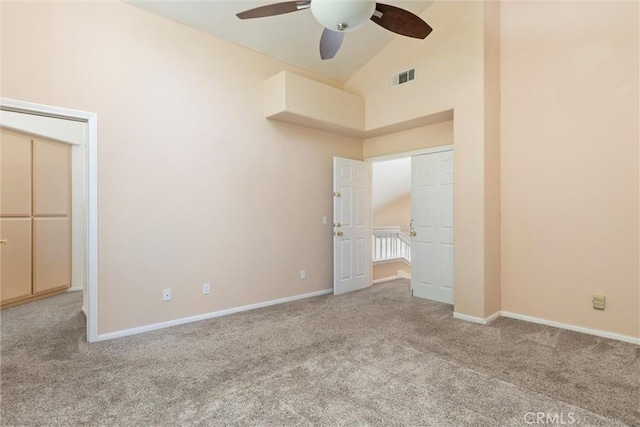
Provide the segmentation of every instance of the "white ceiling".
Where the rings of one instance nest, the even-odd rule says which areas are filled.
[[[322,61],[319,56],[319,42],[323,29],[308,9],[292,13],[270,17],[245,20],[238,19],[235,14],[242,11],[278,1],[178,0],[123,0],[126,2],[167,18],[206,32],[261,53],[270,57],[343,82],[347,80],[395,37],[402,37],[409,43],[419,43],[424,41],[396,35],[370,21],[357,30],[348,33],[340,50],[334,59]],[[392,0],[383,2],[412,11],[419,16],[433,0]]]
[[[383,207],[398,200],[410,195],[411,191],[411,157],[378,162],[373,163],[372,180],[372,202],[374,212]]]

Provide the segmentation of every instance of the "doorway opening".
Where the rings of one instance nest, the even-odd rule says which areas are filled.
[[[372,239],[373,257],[373,283],[377,283],[402,278],[411,279],[411,241],[410,237],[411,221],[411,156],[399,157],[401,158],[375,161],[372,166],[372,215],[373,235]]]
[[[72,288],[82,288],[84,301],[83,308],[87,321],[87,341],[92,342],[98,341],[98,282],[97,269],[98,265],[97,250],[97,114],[1,98],[0,103],[0,125],[8,129],[56,140],[71,145],[71,162],[72,178],[71,193],[72,207],[71,211],[72,247]],[[82,123],[81,130],[77,132],[78,126],[68,125]]]
[[[431,149],[367,159],[373,163],[372,206],[373,230],[372,242],[373,250],[372,267],[374,283],[405,277],[411,278],[411,295],[450,304],[454,304],[453,281],[453,257],[454,253],[453,226],[453,145],[448,145]]]

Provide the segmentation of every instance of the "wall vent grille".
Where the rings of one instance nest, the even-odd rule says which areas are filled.
[[[416,75],[415,68],[410,69],[392,76],[392,87],[399,86],[410,82],[414,80]]]

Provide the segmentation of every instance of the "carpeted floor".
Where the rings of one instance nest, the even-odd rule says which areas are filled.
[[[251,425],[498,426],[557,425],[601,426],[640,425],[640,348],[634,345],[509,319],[500,319],[487,327],[453,319],[451,306],[410,297],[408,280],[398,280],[342,296],[324,296],[95,344],[86,344],[80,293],[71,293],[1,311],[1,424],[6,426],[65,425],[234,425]]]

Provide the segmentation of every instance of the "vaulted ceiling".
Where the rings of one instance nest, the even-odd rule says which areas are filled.
[[[334,59],[322,61],[319,55],[319,42],[323,29],[308,10],[264,18],[245,20],[238,19],[235,14],[242,11],[278,1],[221,1],[215,0],[203,1],[181,0],[125,0],[126,2],[167,18],[214,35],[263,54],[270,57],[343,82],[347,80],[395,37],[402,37],[388,31],[372,22],[368,22],[357,30],[347,33],[343,45]],[[391,1],[384,2],[405,9],[420,15],[433,0]],[[408,43],[423,43],[423,40],[406,38]]]

